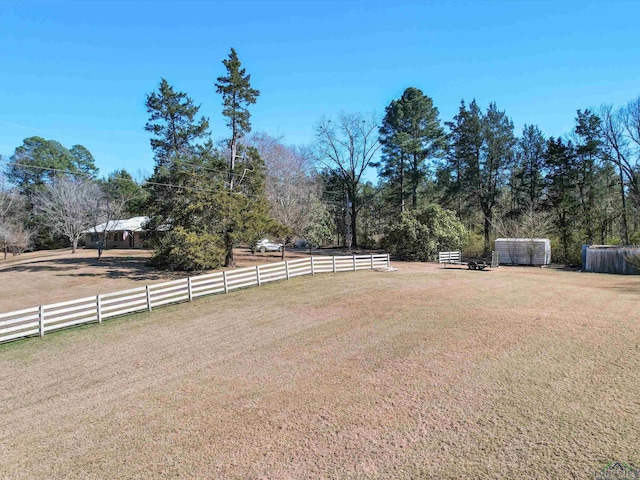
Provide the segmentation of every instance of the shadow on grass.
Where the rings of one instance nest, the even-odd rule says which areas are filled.
[[[616,291],[620,293],[633,295],[637,296],[640,292],[640,284],[635,285],[628,283],[623,283],[625,284],[620,284],[603,287],[606,289]]]
[[[36,260],[32,262],[17,265],[3,269],[2,272],[50,272],[57,276],[69,276],[93,278],[107,278],[114,279],[125,278],[135,280],[155,280],[167,277],[167,272],[155,270],[147,265],[147,258],[139,257],[104,257],[100,261],[96,258],[72,258]],[[87,271],[88,267],[92,270]]]

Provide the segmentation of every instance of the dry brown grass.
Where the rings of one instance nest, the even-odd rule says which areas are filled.
[[[444,269],[422,264],[397,264],[401,271],[325,274],[199,300],[109,322],[0,346],[0,477],[9,478],[588,478],[609,460],[640,461],[640,421],[639,278],[520,268],[501,268],[490,272]]]
[[[181,278],[188,275],[183,272],[164,272],[149,268],[146,264],[151,252],[146,250],[105,250],[101,262],[97,258],[97,251],[93,249],[79,249],[74,255],[69,248],[63,250],[31,252],[18,256],[10,256],[5,260],[0,260],[0,313],[44,304],[48,304],[131,288],[138,286],[170,279]],[[253,256],[247,248],[238,248],[236,252],[238,267],[248,266],[262,263],[280,261],[280,254],[276,252],[258,253]],[[287,259],[307,254],[303,252],[287,252]]]

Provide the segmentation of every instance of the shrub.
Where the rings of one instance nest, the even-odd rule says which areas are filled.
[[[468,234],[464,243],[463,247],[463,251],[466,256],[473,257],[482,257],[484,248],[484,236],[483,232],[472,231]]]
[[[197,233],[185,230],[182,226],[167,233],[160,241],[150,261],[152,266],[169,270],[189,271],[211,269],[220,267],[224,260],[225,251],[221,239],[216,235],[205,233]]]
[[[420,261],[428,261],[433,260],[437,257],[437,253],[442,250],[456,250],[461,248],[467,235],[464,225],[459,221],[454,212],[444,209],[437,205],[429,205],[422,208],[404,213],[389,225],[381,244],[391,254],[403,260]]]

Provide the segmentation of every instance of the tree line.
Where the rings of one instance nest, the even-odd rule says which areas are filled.
[[[563,137],[546,137],[537,125],[525,125],[520,135],[516,136],[512,120],[492,102],[484,111],[475,101],[461,103],[457,114],[442,127],[430,99],[416,89],[410,88],[388,106],[380,129],[383,152],[378,168],[382,181],[378,186],[402,216],[406,209],[405,199],[410,199],[413,210],[420,204],[434,203],[455,212],[470,232],[471,239],[478,236],[476,250],[488,256],[494,236],[519,237],[549,236],[553,239],[555,259],[569,263],[580,264],[581,244],[621,244],[640,243],[640,192],[637,187],[640,173],[640,97],[617,110],[610,106],[576,111],[574,130]]]
[[[135,180],[123,169],[100,179],[92,154],[80,144],[68,149],[56,141],[35,137],[26,138],[7,162],[0,191],[0,240],[5,251],[60,246],[63,238],[75,248],[82,232],[102,221],[136,215],[148,215],[148,241],[155,250],[151,262],[161,268],[192,270],[234,265],[233,248],[241,244],[252,246],[264,236],[287,243],[299,238],[311,247],[330,243],[347,248],[384,248],[401,258],[429,261],[439,249],[464,248],[469,255],[489,255],[494,237],[551,237],[555,260],[578,264],[582,243],[640,244],[640,97],[621,107],[605,106],[576,111],[574,129],[561,137],[546,137],[540,127],[527,124],[518,135],[510,117],[493,102],[483,108],[474,100],[461,102],[456,116],[443,122],[432,99],[413,86],[388,105],[381,119],[372,114],[344,113],[317,121],[314,144],[298,148],[263,132],[252,133],[249,107],[257,102],[261,92],[254,88],[234,49],[222,62],[225,72],[212,83],[212,91],[221,96],[229,137],[214,143],[207,118],[200,114],[200,106],[164,79],[146,98],[150,144],[154,154],[154,172],[147,178]],[[370,181],[372,169],[377,171],[378,182]]]

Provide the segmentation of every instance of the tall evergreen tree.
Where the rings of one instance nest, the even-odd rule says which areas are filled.
[[[582,212],[580,222],[584,233],[583,240],[590,244],[595,242],[595,228],[597,224],[595,213],[597,203],[602,200],[602,191],[599,184],[601,167],[600,163],[602,140],[600,136],[600,119],[589,110],[577,110],[576,125],[574,130],[576,142],[576,186]]]
[[[499,111],[495,103],[491,103],[483,119],[484,145],[481,160],[478,166],[479,187],[477,196],[484,215],[484,254],[488,255],[490,251],[490,233],[492,226],[493,213],[504,185],[506,184],[507,175],[513,164],[514,154],[514,148],[516,141],[513,131],[513,124],[504,111]]]
[[[34,136],[25,139],[22,145],[16,148],[7,167],[7,179],[19,188],[20,192],[31,198],[35,193],[44,191],[46,185],[51,183],[56,176],[65,176],[64,172],[81,173],[92,177],[97,173],[98,169],[95,165],[93,157],[86,147],[79,145],[72,147],[71,151],[55,140],[47,140],[41,137]]]
[[[260,94],[259,90],[252,88],[250,84],[251,76],[241,67],[241,63],[234,48],[231,48],[229,56],[222,62],[226,69],[226,76],[217,77],[216,92],[223,96],[223,114],[227,119],[227,125],[231,130],[232,135],[229,141],[228,182],[229,193],[234,191],[236,173],[236,159],[238,155],[238,143],[242,135],[251,131],[250,116],[248,105],[255,104],[257,98]],[[234,236],[229,231],[225,236],[225,247],[226,253],[225,266],[234,266],[233,248]]]
[[[94,178],[98,174],[98,169],[95,164],[95,159],[89,150],[82,145],[73,145],[69,151],[70,154],[73,160],[73,166],[75,170],[88,176]]]
[[[155,154],[156,170],[169,165],[171,161],[183,154],[192,154],[198,141],[208,137],[209,120],[203,116],[197,121],[196,116],[200,108],[184,92],[176,92],[166,79],[162,78],[157,92],[153,92],[147,96],[146,103],[147,111],[150,115],[149,120],[144,128],[154,136],[150,139],[151,147]]]
[[[562,251],[559,257],[565,261],[570,261],[572,256],[571,249],[575,234],[575,217],[579,207],[579,202],[576,196],[576,155],[575,148],[571,141],[565,142],[559,138],[557,140],[552,137],[548,139],[545,154],[545,161],[547,172],[545,179],[546,187],[546,199],[548,206],[554,213],[555,220],[554,224],[561,243]]]
[[[450,142],[445,163],[439,174],[439,182],[445,191],[444,205],[448,208],[454,209],[469,224],[473,214],[473,210],[478,206],[474,200],[474,194],[478,179],[473,176],[479,171],[475,166],[479,164],[483,142],[482,121],[482,113],[474,99],[467,107],[464,101],[461,102],[458,113],[451,122],[445,122],[451,132],[449,136]]]
[[[521,136],[518,140],[516,148],[516,161],[512,170],[511,181],[511,202],[510,209],[512,214],[516,215],[530,208],[537,210],[542,199],[544,184],[544,156],[546,144],[544,136],[538,127],[533,125],[525,125]]]
[[[446,136],[438,117],[438,110],[433,104],[433,100],[417,88],[409,87],[398,100],[394,100],[386,108],[386,113],[379,131],[382,148],[382,158],[378,166],[380,175],[398,190],[398,204],[401,212],[405,211],[405,199],[411,197],[412,207],[416,209],[418,202],[418,188],[424,180],[429,170],[428,160],[438,157],[443,153],[446,146]]]
[[[204,117],[196,119],[199,109],[185,93],[176,91],[163,78],[158,91],[147,96],[147,107],[150,117],[145,129],[154,135],[150,141],[155,157],[154,173],[146,183],[148,197],[146,209],[150,218],[149,227],[151,240],[155,242],[156,250],[154,261],[160,267],[186,269],[214,267],[219,263],[216,257],[218,251],[217,238],[213,232],[212,212],[215,205],[215,194],[221,181],[219,171],[223,166],[207,137],[208,120]],[[172,248],[172,244],[181,245],[180,249]],[[179,260],[180,255],[191,260]]]
[[[490,253],[490,236],[494,211],[507,179],[507,175],[513,163],[515,140],[513,132],[513,124],[503,111],[499,111],[493,102],[484,116],[474,100],[470,103],[468,109],[462,101],[459,112],[448,125],[451,131],[451,143],[448,159],[449,165],[447,169],[458,178],[450,182],[450,186],[454,191],[454,195],[465,197],[467,205],[477,207],[481,210],[483,217],[484,243],[484,255]]]

